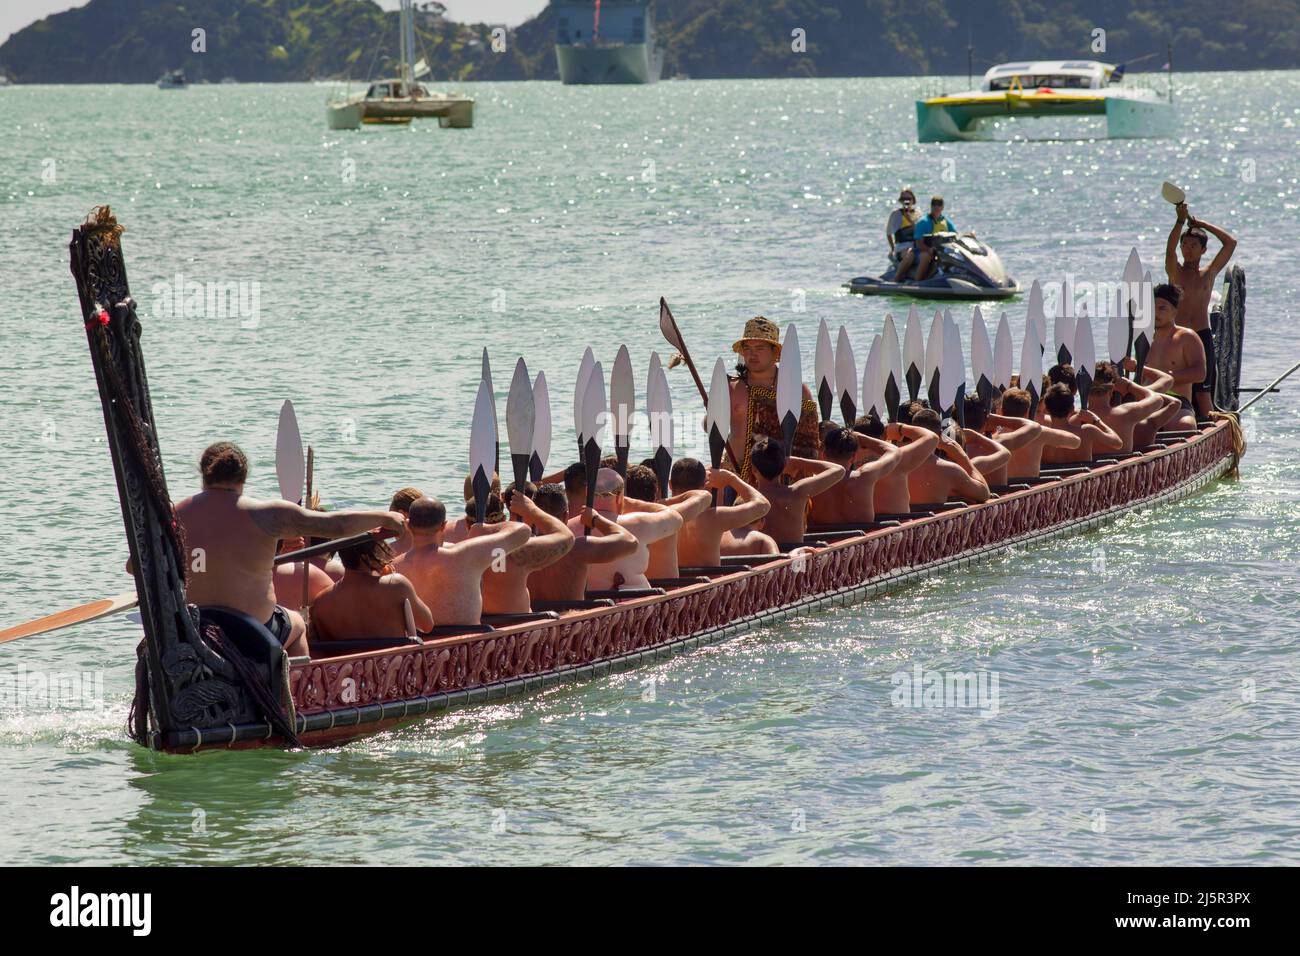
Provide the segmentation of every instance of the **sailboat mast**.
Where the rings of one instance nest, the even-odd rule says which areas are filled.
[[[401,0],[401,37],[403,52],[403,76],[408,88],[408,95],[414,95],[414,77],[415,41],[412,7],[412,0]]]

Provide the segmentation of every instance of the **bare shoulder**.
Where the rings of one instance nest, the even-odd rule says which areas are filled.
[[[298,507],[286,501],[276,500],[261,500],[240,496],[237,507],[248,515],[257,527],[265,533],[273,537],[284,537],[294,530],[293,523]]]

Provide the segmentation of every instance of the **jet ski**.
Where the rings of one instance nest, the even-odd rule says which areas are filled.
[[[851,292],[866,295],[893,295],[923,298],[981,300],[1008,298],[1020,293],[1021,287],[1007,272],[996,252],[982,241],[972,236],[946,232],[933,234],[929,239],[937,251],[935,273],[922,282],[910,279],[899,282],[894,279],[896,263],[891,261],[889,269],[878,278],[865,276],[851,279],[843,285]]]

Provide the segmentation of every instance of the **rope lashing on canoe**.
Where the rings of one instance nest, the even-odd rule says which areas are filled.
[[[1234,476],[1238,475],[1239,462],[1246,449],[1246,445],[1238,414],[1231,412],[1223,412],[1212,410],[1209,417],[1213,421],[1223,420],[1228,422],[1232,440],[1233,452],[1233,458],[1228,474]]]

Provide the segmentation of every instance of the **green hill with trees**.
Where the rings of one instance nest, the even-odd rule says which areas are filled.
[[[659,0],[657,23],[665,51],[665,76],[685,73],[695,78],[959,74],[967,70],[967,46],[972,47],[977,74],[992,63],[1015,59],[1083,56],[1133,64],[1135,69],[1160,69],[1171,42],[1177,70],[1300,69],[1300,0],[1179,0],[837,0]],[[382,10],[369,0],[92,0],[84,6],[45,18],[14,34],[0,49],[0,70],[20,83],[151,82],[165,70],[182,67],[193,80],[289,81],[326,77],[367,78],[390,70],[397,53],[397,12]],[[438,80],[556,79],[552,8],[505,34],[504,51],[493,50],[493,25],[452,23],[439,3],[425,1],[417,14],[417,42]],[[1093,53],[1096,29],[1105,30],[1105,52]],[[203,30],[202,51],[196,51],[195,29]]]

